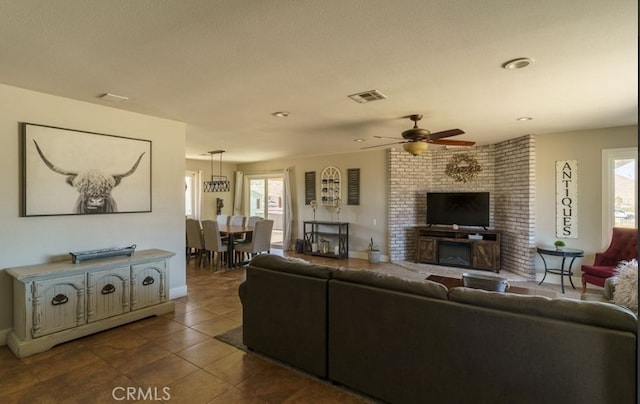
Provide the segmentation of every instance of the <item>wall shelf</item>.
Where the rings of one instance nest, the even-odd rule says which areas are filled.
[[[333,166],[329,166],[324,168],[321,174],[321,199],[320,204],[326,206],[336,206],[341,197],[341,174],[339,169]]]

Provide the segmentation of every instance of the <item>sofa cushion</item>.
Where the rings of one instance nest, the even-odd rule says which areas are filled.
[[[261,254],[256,256],[251,260],[250,265],[273,270],[289,273],[324,279],[330,279],[336,269],[328,266],[313,264],[300,259],[293,259],[271,254]]]
[[[427,280],[419,281],[402,278],[391,275],[365,270],[354,270],[341,267],[334,272],[333,279],[354,283],[376,287],[389,290],[414,294],[443,300],[447,300],[448,296],[446,287],[439,283]]]
[[[592,301],[584,301],[569,299],[553,299],[541,296],[521,295],[506,293],[500,293],[460,287],[449,290],[449,297],[451,301],[521,314],[550,318],[565,321],[631,332],[637,335],[637,316],[628,309],[611,304]]]

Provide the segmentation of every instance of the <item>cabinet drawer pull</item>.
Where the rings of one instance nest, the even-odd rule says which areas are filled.
[[[155,281],[153,277],[149,276],[148,276],[143,280],[142,285],[145,286],[150,285],[154,283]]]
[[[107,284],[102,288],[101,293],[104,295],[110,294],[115,292],[116,290],[115,286],[111,284]]]
[[[61,305],[67,303],[69,300],[67,296],[63,294],[58,294],[52,299],[51,304],[55,306],[57,305]]]

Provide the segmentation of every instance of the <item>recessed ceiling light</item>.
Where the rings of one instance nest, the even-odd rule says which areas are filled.
[[[525,116],[517,118],[517,121],[529,121],[533,119],[532,117]]]
[[[357,138],[353,140],[356,142],[364,142],[364,139],[360,138]]]
[[[287,117],[289,116],[289,112],[283,111],[278,111],[280,112],[276,112],[272,113],[273,116],[278,117]]]
[[[128,97],[118,95],[110,93],[105,93],[98,97],[106,101],[115,102],[122,102],[128,100]]]
[[[506,62],[502,64],[502,68],[509,70],[514,70],[526,68],[535,62],[532,59],[528,58],[518,58]]]

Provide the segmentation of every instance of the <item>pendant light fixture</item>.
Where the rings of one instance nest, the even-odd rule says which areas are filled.
[[[209,151],[211,163],[211,174],[210,181],[204,181],[203,188],[203,192],[226,192],[230,191],[230,181],[228,181],[226,176],[222,176],[222,153],[226,152],[223,150],[216,150],[214,151]],[[213,176],[213,154],[220,154],[220,170],[218,176]]]

